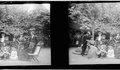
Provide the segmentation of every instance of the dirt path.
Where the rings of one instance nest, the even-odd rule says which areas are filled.
[[[69,64],[72,65],[76,64],[74,65],[79,64],[120,64],[120,59],[116,59],[104,58],[105,59],[95,58],[89,59],[84,56],[84,57],[80,55],[73,54],[73,53],[76,48],[70,48],[69,51]]]
[[[51,53],[50,48],[42,48],[38,58],[40,62],[33,62],[35,61],[30,62],[26,61],[14,60],[0,60],[0,66],[4,66],[4,65],[8,66],[15,65],[51,65]]]

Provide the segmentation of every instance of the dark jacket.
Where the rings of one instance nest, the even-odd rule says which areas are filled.
[[[84,35],[81,40],[81,44],[82,44],[86,45],[85,44],[87,45],[87,40],[90,40],[91,36],[89,35],[90,36]]]

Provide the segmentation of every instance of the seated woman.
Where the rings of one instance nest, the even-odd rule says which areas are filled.
[[[102,37],[99,47],[98,45],[99,53],[98,51],[98,56],[102,58],[105,57],[106,57],[107,51],[107,43],[106,36],[104,35],[102,35]]]
[[[20,50],[24,48],[25,39],[23,35],[24,34],[21,34],[18,40],[19,44],[19,50]]]
[[[98,50],[96,46],[95,48],[95,42],[92,37],[91,40],[87,41],[90,43],[88,43],[89,49],[87,57],[90,58],[94,58],[92,57],[97,58],[97,52]]]
[[[10,47],[9,37],[7,36],[6,36],[4,41],[5,45],[3,46],[9,46]]]

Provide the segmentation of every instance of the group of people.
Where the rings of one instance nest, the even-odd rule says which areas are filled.
[[[116,36],[112,36],[112,34],[109,38],[109,39],[106,38],[107,36],[101,32],[99,32],[97,37],[95,38],[93,38],[90,32],[87,32],[87,33],[80,35],[82,36],[78,35],[78,41],[77,39],[76,43],[78,46],[77,50],[75,50],[76,52],[81,54],[83,56],[87,56],[89,58],[94,58],[92,57],[97,58],[107,58],[105,57],[110,58],[118,58],[119,60],[120,56],[120,36],[118,33]]]
[[[13,37],[13,39],[11,42],[9,39],[10,37],[5,35],[4,32],[2,35],[1,33],[0,44],[0,59],[6,59],[4,60],[9,59],[14,59],[15,60],[20,58],[18,57],[21,57],[20,53],[23,53],[22,50],[26,50],[27,53],[32,53],[36,50],[33,49],[35,49],[38,42],[37,37],[32,30],[30,37],[29,35],[29,38],[25,37],[22,33],[18,38]]]

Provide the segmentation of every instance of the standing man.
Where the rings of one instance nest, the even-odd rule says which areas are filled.
[[[85,52],[87,48],[87,40],[91,38],[90,33],[91,32],[87,32],[82,38],[82,42],[81,40],[82,44],[81,43],[82,47],[82,51],[81,55],[84,56],[85,54]]]

